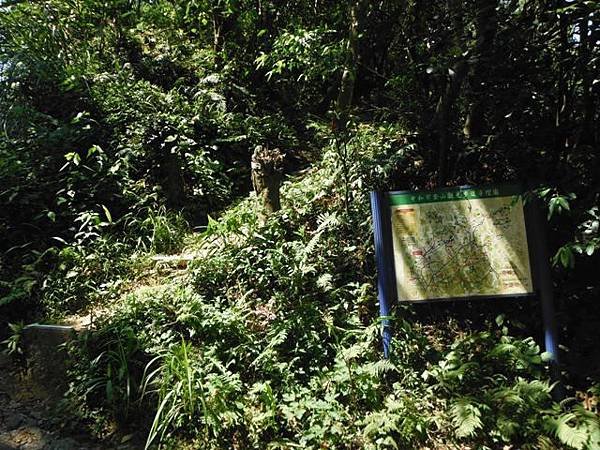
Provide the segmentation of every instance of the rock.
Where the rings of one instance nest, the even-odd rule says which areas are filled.
[[[23,334],[23,339],[29,372],[35,393],[37,397],[42,397],[60,399],[67,388],[65,374],[66,370],[65,363],[66,352],[61,346],[73,337],[75,333],[73,327],[57,325],[45,325],[33,324],[25,327]]]
[[[2,417],[3,421],[3,428],[10,431],[15,429],[19,427],[23,423],[24,415],[17,413],[9,413]]]
[[[187,254],[165,255],[156,255],[152,257],[152,261],[154,261],[157,265],[174,268],[181,270],[185,270],[190,262],[198,258],[198,255],[194,253],[189,253]]]
[[[11,367],[11,361],[10,356],[2,352],[0,352],[0,369],[6,369]]]
[[[70,420],[68,417],[55,415],[55,409],[52,401],[41,400],[38,396],[30,395],[31,383],[30,377],[16,372],[14,367],[9,364],[0,368],[0,386],[3,390],[0,394],[0,450],[112,450],[116,448],[114,442],[106,442],[96,443],[91,435],[87,434],[83,428],[81,435],[74,435],[73,431],[77,427],[67,427],[63,426]]]
[[[15,447],[9,444],[7,440],[5,442],[5,435],[1,434],[0,435],[0,450],[15,450]]]
[[[55,441],[49,444],[45,450],[73,450],[82,448],[79,443],[71,438],[64,438]]]
[[[8,434],[8,440],[6,445],[13,445],[12,449],[27,450],[42,450],[46,444],[47,441],[42,430],[36,427],[22,427],[9,433]]]

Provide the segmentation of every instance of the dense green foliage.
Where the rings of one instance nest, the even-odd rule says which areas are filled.
[[[374,189],[413,189],[522,180],[547,204],[555,285],[564,350],[565,385],[570,397],[578,390],[597,395],[600,371],[597,261],[600,243],[599,190],[600,19],[598,1],[398,1],[376,2],[201,0],[182,1],[0,0],[0,237],[0,335],[9,322],[58,319],[91,312],[95,322],[68,348],[71,356],[69,406],[101,436],[113,422],[140,429],[150,448],[462,448],[600,448],[599,416],[572,398],[556,403],[545,356],[539,349],[541,326],[537,302],[476,303],[395,308],[392,358],[381,360],[368,192]],[[256,144],[280,149],[286,156],[281,209],[261,223],[250,190],[250,156]],[[18,353],[20,325],[11,325],[10,351]],[[159,253],[175,255],[173,260],[152,258]]]

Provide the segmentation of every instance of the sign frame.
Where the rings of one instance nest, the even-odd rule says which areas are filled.
[[[549,354],[552,371],[559,374],[558,363],[558,349],[557,326],[554,308],[553,287],[545,232],[546,224],[541,213],[542,209],[540,202],[534,195],[529,195],[521,183],[504,183],[478,186],[462,186],[420,191],[371,191],[370,198],[373,222],[375,253],[377,273],[378,298],[382,328],[382,336],[384,357],[388,358],[391,350],[392,334],[390,319],[391,305],[398,303],[417,304],[425,304],[471,300],[495,300],[509,298],[539,298],[542,309],[545,351]],[[390,195],[431,195],[450,191],[454,192],[509,188],[514,194],[522,196],[525,228],[525,237],[527,242],[532,289],[532,293],[463,296],[438,298],[421,300],[401,300],[397,298],[396,279],[391,226]]]

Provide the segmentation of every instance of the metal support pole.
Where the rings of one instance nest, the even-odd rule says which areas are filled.
[[[377,284],[378,288],[378,297],[380,312],[382,319],[382,336],[384,357],[388,359],[390,351],[391,336],[392,336],[390,323],[388,318],[390,314],[390,305],[395,295],[395,279],[393,263],[393,252],[391,238],[391,230],[390,207],[387,194],[379,192],[371,192],[370,199],[372,212],[374,233],[375,255],[377,268],[378,278]]]
[[[547,245],[546,221],[542,218],[542,207],[538,199],[531,201],[528,207],[532,225],[529,229],[530,231],[530,241],[533,245],[533,253],[534,257],[533,264],[535,280],[541,303],[544,334],[545,351],[550,355],[550,369],[553,380],[558,383],[554,393],[555,397],[560,399],[564,397],[563,387],[560,383],[560,374],[558,340],[558,329],[554,305],[554,301],[553,284],[551,275],[550,258]]]

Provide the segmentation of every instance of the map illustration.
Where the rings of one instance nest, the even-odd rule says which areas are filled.
[[[393,244],[397,291],[399,301],[413,301],[459,297],[513,295],[533,293],[522,199],[514,185],[501,187],[446,190],[431,192],[390,193]]]

